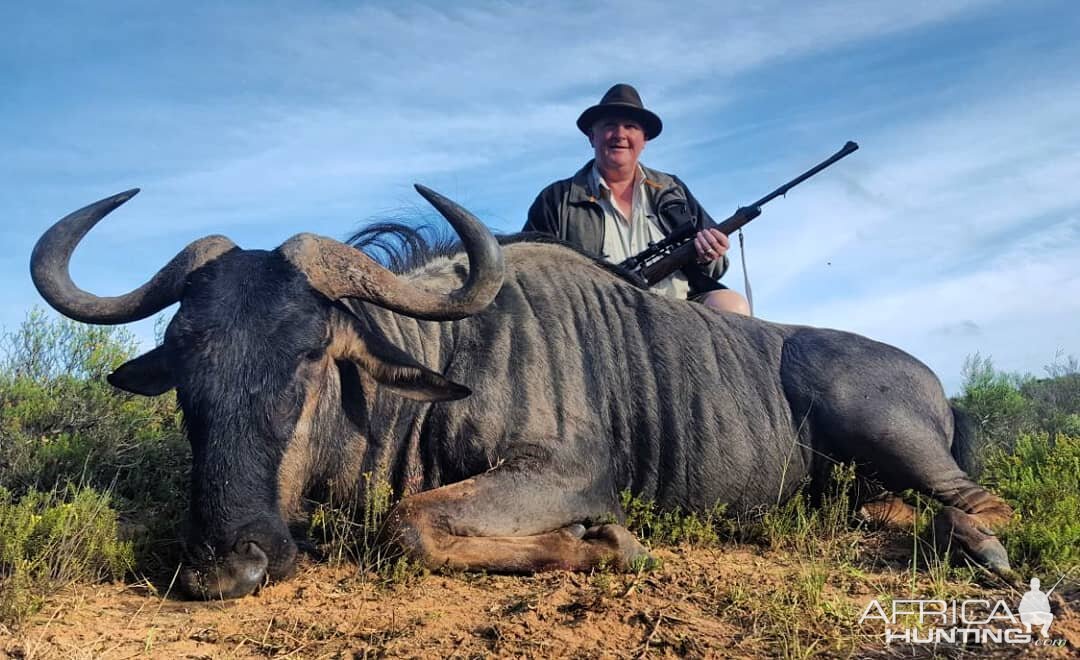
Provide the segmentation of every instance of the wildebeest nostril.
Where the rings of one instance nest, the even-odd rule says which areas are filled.
[[[266,578],[269,561],[267,555],[255,541],[240,541],[234,547],[235,559],[233,563],[234,577],[240,584],[244,584],[254,587],[263,583]]]
[[[234,552],[246,558],[265,561],[267,558],[263,551],[256,542],[249,540],[237,542],[234,548]]]
[[[241,597],[255,592],[267,582],[269,571],[269,560],[267,554],[259,544],[253,540],[245,539],[234,544],[228,553],[218,559],[205,560],[185,567],[181,574],[181,583],[187,593],[196,598],[212,599]]]

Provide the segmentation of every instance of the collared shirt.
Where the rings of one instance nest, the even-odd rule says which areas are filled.
[[[633,195],[629,218],[622,213],[612,199],[612,191],[594,163],[590,184],[604,214],[604,227],[603,256],[608,262],[619,263],[647,248],[650,242],[662,241],[664,236],[646,190],[645,173],[638,163],[633,186]],[[685,275],[678,271],[650,288],[652,292],[685,300],[689,293],[689,285]]]

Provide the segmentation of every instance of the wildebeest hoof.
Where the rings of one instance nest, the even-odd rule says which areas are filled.
[[[583,540],[591,544],[600,546],[608,551],[607,558],[614,561],[613,567],[623,570],[629,570],[634,566],[653,561],[646,548],[624,527],[614,524],[605,524],[590,528],[584,533]]]
[[[587,531],[586,527],[578,522],[567,526],[561,530],[569,534],[575,538],[582,539]]]
[[[993,572],[1001,577],[1008,578],[1012,573],[1006,550],[996,538],[989,538],[973,550],[973,559],[979,563],[983,564]]]
[[[945,507],[934,517],[934,530],[935,542],[939,550],[946,551],[952,549],[957,550],[976,563],[985,567],[1000,577],[1008,579],[1013,576],[1006,550],[991,530],[979,522],[978,518],[955,507]]]

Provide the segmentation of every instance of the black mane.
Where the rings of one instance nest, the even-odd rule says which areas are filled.
[[[455,236],[442,229],[428,224],[413,226],[404,223],[391,221],[379,221],[371,224],[353,234],[344,242],[362,251],[395,273],[402,273],[419,268],[438,257],[453,255],[461,251],[461,243]]]
[[[420,268],[436,258],[452,256],[462,251],[460,240],[446,229],[429,224],[415,226],[395,221],[378,221],[352,234],[345,242],[362,251],[395,273],[399,274]],[[620,266],[606,261],[548,234],[533,232],[521,232],[507,235],[495,235],[501,246],[519,243],[549,243],[561,245],[591,259],[602,268],[639,287],[646,288],[635,274]]]

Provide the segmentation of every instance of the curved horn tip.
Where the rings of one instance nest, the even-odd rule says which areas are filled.
[[[99,212],[106,214],[111,212],[128,201],[140,192],[140,188],[134,188],[129,190],[107,197],[91,204],[74,213],[80,213],[91,209],[95,209]]]
[[[64,219],[74,216],[79,216],[86,213],[97,216],[98,220],[110,213],[128,201],[140,192],[140,188],[134,188],[123,192],[115,194],[92,203],[70,214]],[[64,223],[63,218],[57,225]],[[92,221],[96,224],[97,220]]]
[[[138,194],[142,190],[139,188],[133,188],[131,189],[112,196],[111,200],[118,204],[121,204],[129,200]]]
[[[444,196],[428,187],[418,183],[414,183],[414,187],[418,193],[430,202],[434,203],[434,199],[446,199]]]

